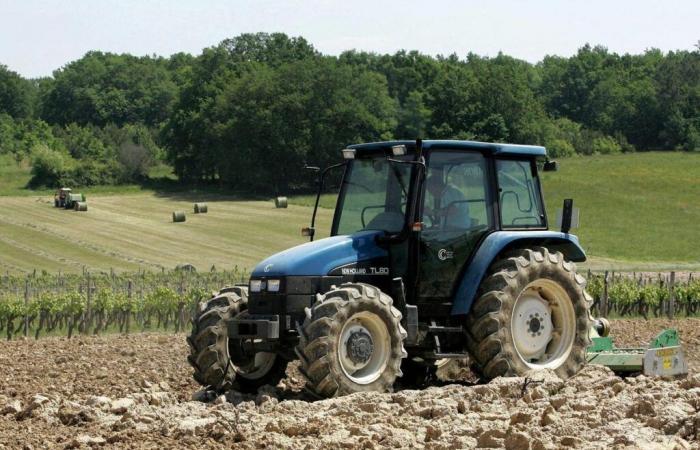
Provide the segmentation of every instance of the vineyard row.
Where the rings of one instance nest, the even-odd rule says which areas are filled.
[[[0,331],[9,339],[18,335],[39,337],[43,333],[63,334],[71,338],[75,333],[96,334],[112,329],[124,333],[154,329],[182,331],[188,323],[199,302],[224,286],[247,282],[248,273],[235,269],[231,271],[201,273],[180,271],[156,273],[141,272],[134,274],[109,274],[57,275],[42,274],[23,277],[0,276]],[[700,313],[700,280],[691,276],[681,282],[676,282],[674,273],[653,278],[626,274],[593,274],[589,272],[587,290],[594,299],[593,314],[606,317],[610,315],[654,317],[694,316]]]

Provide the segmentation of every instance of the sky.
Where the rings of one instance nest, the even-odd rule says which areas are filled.
[[[417,50],[430,55],[457,53],[461,58],[470,52],[493,57],[500,52],[535,63],[547,55],[570,56],[586,43],[603,45],[617,53],[640,53],[649,48],[658,48],[664,51],[693,49],[700,39],[700,0],[654,1],[602,0],[494,0],[490,1],[424,0],[383,1],[379,0],[245,0],[0,0],[0,63],[26,77],[50,76],[53,71],[93,50],[140,55],[170,55],[181,51],[198,55],[203,48],[215,45],[224,39],[248,32],[283,32],[291,36],[304,36],[322,53],[334,55],[350,49],[389,53],[402,49]]]

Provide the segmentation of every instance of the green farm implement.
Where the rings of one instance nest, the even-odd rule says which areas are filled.
[[[655,337],[646,348],[619,348],[614,345],[612,338],[608,336],[609,326],[606,320],[598,319],[591,331],[591,337],[592,345],[588,348],[587,359],[589,363],[607,366],[616,373],[633,375],[641,373],[647,376],[670,377],[689,373],[687,364],[677,331],[673,329],[665,329]]]

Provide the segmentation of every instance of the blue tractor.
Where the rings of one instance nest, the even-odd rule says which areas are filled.
[[[417,384],[428,382],[440,361],[469,358],[472,370],[485,380],[500,376],[518,376],[532,370],[551,369],[564,379],[575,374],[585,363],[590,339],[592,298],[585,291],[585,279],[576,273],[575,262],[585,261],[585,254],[575,235],[569,234],[572,205],[565,203],[561,231],[549,231],[538,170],[556,170],[556,163],[547,159],[544,147],[448,140],[415,140],[354,145],[342,150],[343,161],[321,172],[314,216],[328,175],[339,169],[340,185],[330,237],[314,241],[314,219],[304,232],[312,241],[270,256],[254,268],[248,285],[225,288],[208,301],[200,303],[188,341],[195,380],[213,390],[253,392],[263,384],[278,384],[289,362],[298,359],[309,390],[323,398],[364,391],[386,392],[402,380]]]

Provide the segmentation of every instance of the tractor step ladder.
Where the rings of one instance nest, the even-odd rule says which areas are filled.
[[[433,334],[433,336],[435,347],[434,357],[437,359],[448,358],[463,358],[469,355],[466,353],[442,353],[439,334],[444,333],[464,333],[465,331],[463,327],[459,326],[441,326],[437,325],[436,321],[432,320],[427,330],[429,334]]]

